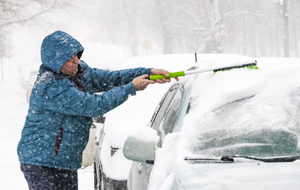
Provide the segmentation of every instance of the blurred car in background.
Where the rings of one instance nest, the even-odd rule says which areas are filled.
[[[125,142],[123,149],[125,157],[133,161],[128,180],[128,189],[133,190],[148,189],[152,190],[161,189],[225,189],[238,190],[259,189],[263,190],[270,189],[297,189],[300,185],[300,175],[298,169],[300,165],[299,129],[300,99],[300,69],[299,60],[287,59],[258,59],[259,70],[239,69],[214,73],[204,73],[182,78],[168,89],[158,105],[153,115],[148,128],[146,132],[142,132],[129,136]],[[224,55],[214,55],[214,60],[216,64],[224,62]],[[157,138],[146,138],[150,135],[149,128],[155,133]],[[236,57],[232,56],[228,59],[233,61]]]

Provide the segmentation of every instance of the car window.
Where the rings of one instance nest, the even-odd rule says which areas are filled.
[[[196,127],[203,130],[197,135],[197,140],[193,147],[196,154],[200,154],[217,156],[234,155],[259,156],[278,156],[297,155],[297,146],[298,142],[297,135],[284,128],[276,127],[271,126],[269,121],[265,119],[263,115],[259,116],[260,115],[252,116],[250,110],[248,118],[239,114],[239,109],[243,107],[244,104],[250,103],[251,98],[245,99],[228,104],[214,111],[203,118],[203,122],[199,121]]]
[[[166,134],[171,133],[173,130],[174,125],[177,117],[177,115],[181,101],[182,95],[181,91],[178,91],[178,93],[176,93],[168,109],[162,122],[160,126],[160,130],[162,134],[162,138],[164,138]]]
[[[167,134],[173,131],[173,129],[177,116],[177,115],[184,92],[184,88],[183,84],[179,83],[174,84],[163,97],[161,101],[157,107],[155,112],[151,120],[151,127],[157,130],[161,140],[162,141],[166,134]],[[158,146],[160,146],[161,142],[160,142]]]

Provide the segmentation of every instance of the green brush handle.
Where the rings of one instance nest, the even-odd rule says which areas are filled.
[[[180,71],[178,72],[168,73],[169,75],[169,77],[167,77],[163,75],[152,75],[148,78],[151,80],[155,80],[164,78],[168,79],[177,77],[181,76],[185,76],[185,72],[184,71]]]

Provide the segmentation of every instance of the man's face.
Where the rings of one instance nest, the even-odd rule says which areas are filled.
[[[79,60],[76,54],[75,56],[64,64],[61,68],[61,72],[66,75],[71,76],[76,76],[76,75],[78,71],[78,66]]]

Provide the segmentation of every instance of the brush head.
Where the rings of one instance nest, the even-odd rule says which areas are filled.
[[[257,66],[257,61],[254,62],[256,63],[250,63],[239,65],[226,67],[220,68],[213,70],[213,72],[224,71],[225,71],[238,68],[242,68],[255,69],[259,69]]]

